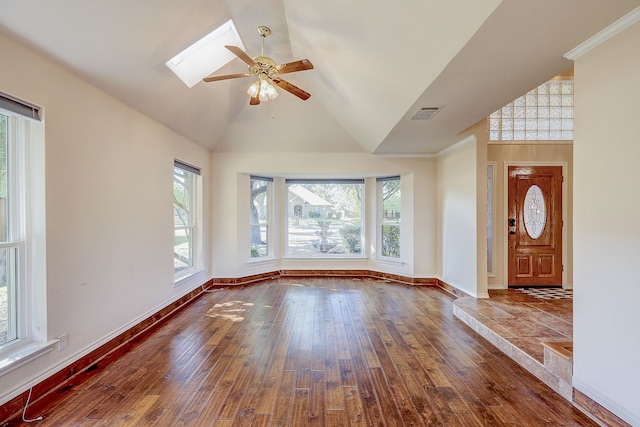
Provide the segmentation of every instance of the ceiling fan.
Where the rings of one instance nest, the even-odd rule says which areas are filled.
[[[312,64],[308,59],[304,59],[279,65],[269,57],[264,56],[264,39],[271,34],[271,30],[265,26],[261,26],[257,28],[262,41],[262,55],[253,58],[249,57],[243,50],[236,46],[224,46],[230,51],[243,61],[248,64],[249,68],[248,73],[241,73],[217,76],[208,76],[203,79],[204,82],[209,82],[229,79],[249,77],[256,77],[259,79],[252,84],[247,92],[250,96],[250,105],[258,105],[262,101],[267,101],[275,98],[279,95],[271,83],[289,92],[303,100],[307,100],[311,95],[298,87],[278,77],[281,74],[307,70],[314,68]]]

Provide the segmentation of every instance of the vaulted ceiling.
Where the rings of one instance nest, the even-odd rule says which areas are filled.
[[[573,65],[562,55],[640,5],[640,0],[419,0],[384,1],[380,0],[329,0],[310,2],[295,0],[108,0],[4,0],[0,8],[0,31],[28,45],[109,94],[199,144],[217,152],[363,152],[379,155],[432,155],[459,141],[458,133],[505,104]],[[260,55],[261,41],[256,28],[266,24],[273,32],[265,41],[265,55],[281,63],[308,57],[315,69],[286,75],[286,79],[313,95],[305,102],[281,90],[279,98],[250,107],[246,91],[252,79],[240,79],[201,83],[189,89],[164,65],[170,58],[229,19],[233,19],[250,57]],[[420,107],[444,107],[430,120],[409,120]],[[215,74],[246,73],[246,64],[236,58]]]

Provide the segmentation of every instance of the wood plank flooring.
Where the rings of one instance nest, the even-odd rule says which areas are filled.
[[[30,407],[26,417],[45,417],[37,426],[473,426],[537,426],[547,425],[586,426],[596,424],[453,316],[452,297],[435,287],[414,287],[369,280],[322,278],[287,278],[209,292],[169,320],[127,354],[83,382],[50,408]]]

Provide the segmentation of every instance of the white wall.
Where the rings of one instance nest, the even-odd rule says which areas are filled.
[[[33,383],[65,366],[153,312],[196,287],[210,275],[209,270],[197,280],[173,287],[173,232],[172,187],[174,156],[202,168],[205,185],[210,181],[210,153],[131,109],[26,48],[0,34],[0,90],[45,107],[46,167],[47,287],[48,339],[68,332],[68,348],[59,352],[55,350],[26,365],[0,377],[0,405]],[[210,192],[205,187],[205,218],[209,218]],[[205,248],[209,247],[209,222],[205,222]]]
[[[448,151],[438,156],[437,161],[438,240],[439,244],[438,261],[438,275],[444,282],[461,290],[472,296],[487,297],[486,272],[486,167],[479,169],[478,164],[479,160],[486,165],[486,145],[477,142],[476,136],[470,136]],[[485,151],[483,156],[480,150]]]
[[[639,356],[640,352],[640,312],[638,305],[640,293],[640,200],[637,190],[640,179],[640,137],[638,133],[638,101],[640,97],[640,22],[576,59],[575,65],[574,219],[574,386],[633,425],[640,425],[640,401],[638,389],[640,382]]]
[[[355,153],[330,154],[326,153],[212,153],[212,188],[216,201],[213,207],[213,217],[212,232],[214,241],[226,243],[213,247],[212,262],[214,276],[235,278],[280,269],[366,269],[415,277],[436,277],[436,210],[432,202],[435,198],[435,161],[431,159],[395,159],[373,158],[367,154]],[[362,178],[400,174],[402,178],[402,264],[378,263],[373,259],[355,260],[351,259],[309,260],[281,259],[285,242],[279,242],[276,260],[256,263],[249,262],[249,174],[264,176],[308,178],[329,177]],[[375,244],[375,179],[366,179],[366,197],[369,208],[366,212],[367,253],[370,254],[370,247]],[[282,179],[274,181],[277,209],[281,209],[286,197]],[[282,231],[283,222],[277,226]]]

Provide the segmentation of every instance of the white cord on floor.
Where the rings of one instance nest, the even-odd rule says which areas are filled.
[[[226,289],[225,288],[207,289],[205,289],[204,285],[205,284],[201,285],[202,291],[205,292],[209,293],[216,292],[222,290]]]
[[[33,387],[30,387],[28,397],[23,410],[22,416],[22,420],[25,422],[29,423],[43,420],[43,416],[40,416],[34,419],[26,419],[25,416],[27,408],[29,404],[32,392]]]

